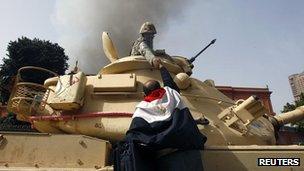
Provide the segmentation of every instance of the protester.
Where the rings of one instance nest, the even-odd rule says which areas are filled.
[[[118,143],[117,147],[114,151],[114,170],[119,171],[123,171],[128,170],[132,171],[161,170],[164,168],[171,170],[181,170],[185,169],[189,171],[190,165],[187,169],[187,166],[173,167],[179,165],[193,162],[197,167],[193,170],[202,170],[202,162],[200,158],[200,154],[198,150],[202,150],[207,139],[198,129],[194,120],[189,110],[182,101],[178,88],[167,69],[162,64],[160,58],[154,58],[152,63],[155,67],[160,69],[164,87],[161,87],[159,83],[155,80],[150,80],[144,84],[143,89],[145,95],[144,100],[139,103],[136,107],[131,124],[124,141]],[[179,161],[159,161],[157,157],[158,150],[169,149],[177,149],[179,152],[177,155],[182,156],[180,151],[184,151],[186,155],[192,150],[196,151],[195,158],[188,162],[184,162],[182,161],[188,158],[172,157],[173,160],[181,160]],[[171,165],[173,166],[159,166],[167,164]]]

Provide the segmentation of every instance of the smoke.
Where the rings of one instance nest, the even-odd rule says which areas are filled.
[[[69,63],[71,67],[75,65],[75,61],[78,60],[80,68],[87,73],[96,73],[103,66],[108,63],[108,59],[106,59],[102,49],[101,38],[102,31],[106,31],[110,33],[111,38],[115,45],[120,57],[128,56],[133,42],[137,37],[140,26],[146,21],[150,21],[155,24],[158,32],[163,32],[167,29],[169,20],[179,20],[183,18],[183,12],[190,1],[178,0],[56,0],[55,9],[52,16],[52,19],[56,29],[59,34],[59,44],[65,48],[70,59]]]

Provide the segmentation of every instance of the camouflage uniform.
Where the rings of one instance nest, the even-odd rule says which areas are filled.
[[[153,49],[153,42],[154,34],[156,34],[156,30],[154,25],[153,24],[149,22],[145,22],[141,27],[140,32],[140,36],[134,43],[132,47],[131,54],[132,56],[141,55],[145,57],[150,63],[152,63],[152,59],[155,57],[155,53]]]

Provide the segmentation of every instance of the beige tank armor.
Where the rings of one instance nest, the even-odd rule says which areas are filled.
[[[41,133],[0,133],[0,154],[1,158],[0,169],[9,170],[39,169],[46,170],[113,170],[108,161],[111,146],[109,142],[114,142],[123,139],[129,127],[135,107],[143,98],[142,86],[144,82],[153,79],[161,82],[160,71],[152,67],[144,56],[130,56],[119,58],[115,47],[108,34],[103,32],[102,36],[104,53],[111,63],[103,68],[95,75],[87,75],[80,71],[68,75],[58,76],[54,74],[42,84],[33,83],[26,80],[17,79],[8,104],[8,111],[17,114],[19,118],[30,122]],[[205,149],[201,152],[205,170],[273,170],[277,167],[257,167],[258,158],[299,158],[304,161],[304,146],[278,146],[276,141],[274,125],[265,117],[266,110],[258,98],[254,96],[235,102],[216,89],[212,80],[202,81],[189,76],[192,72],[193,64],[184,57],[173,57],[173,61],[162,58],[163,65],[167,68],[181,90],[181,96],[196,120],[201,121],[206,119],[210,122],[199,122],[198,128],[208,138]],[[275,116],[275,121],[281,125],[302,120],[304,115],[304,107],[302,106],[293,111]],[[285,166],[285,170],[304,170],[304,165],[302,160],[300,166]],[[41,70],[48,73],[53,73],[47,70],[35,67],[28,67],[24,69]],[[21,78],[23,67],[18,74],[18,78]]]

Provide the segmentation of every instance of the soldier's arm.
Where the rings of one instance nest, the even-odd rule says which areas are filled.
[[[152,64],[152,61],[155,57],[154,53],[153,55],[153,50],[149,48],[147,44],[145,42],[141,42],[139,47],[140,47],[141,54],[143,55],[150,64]]]

